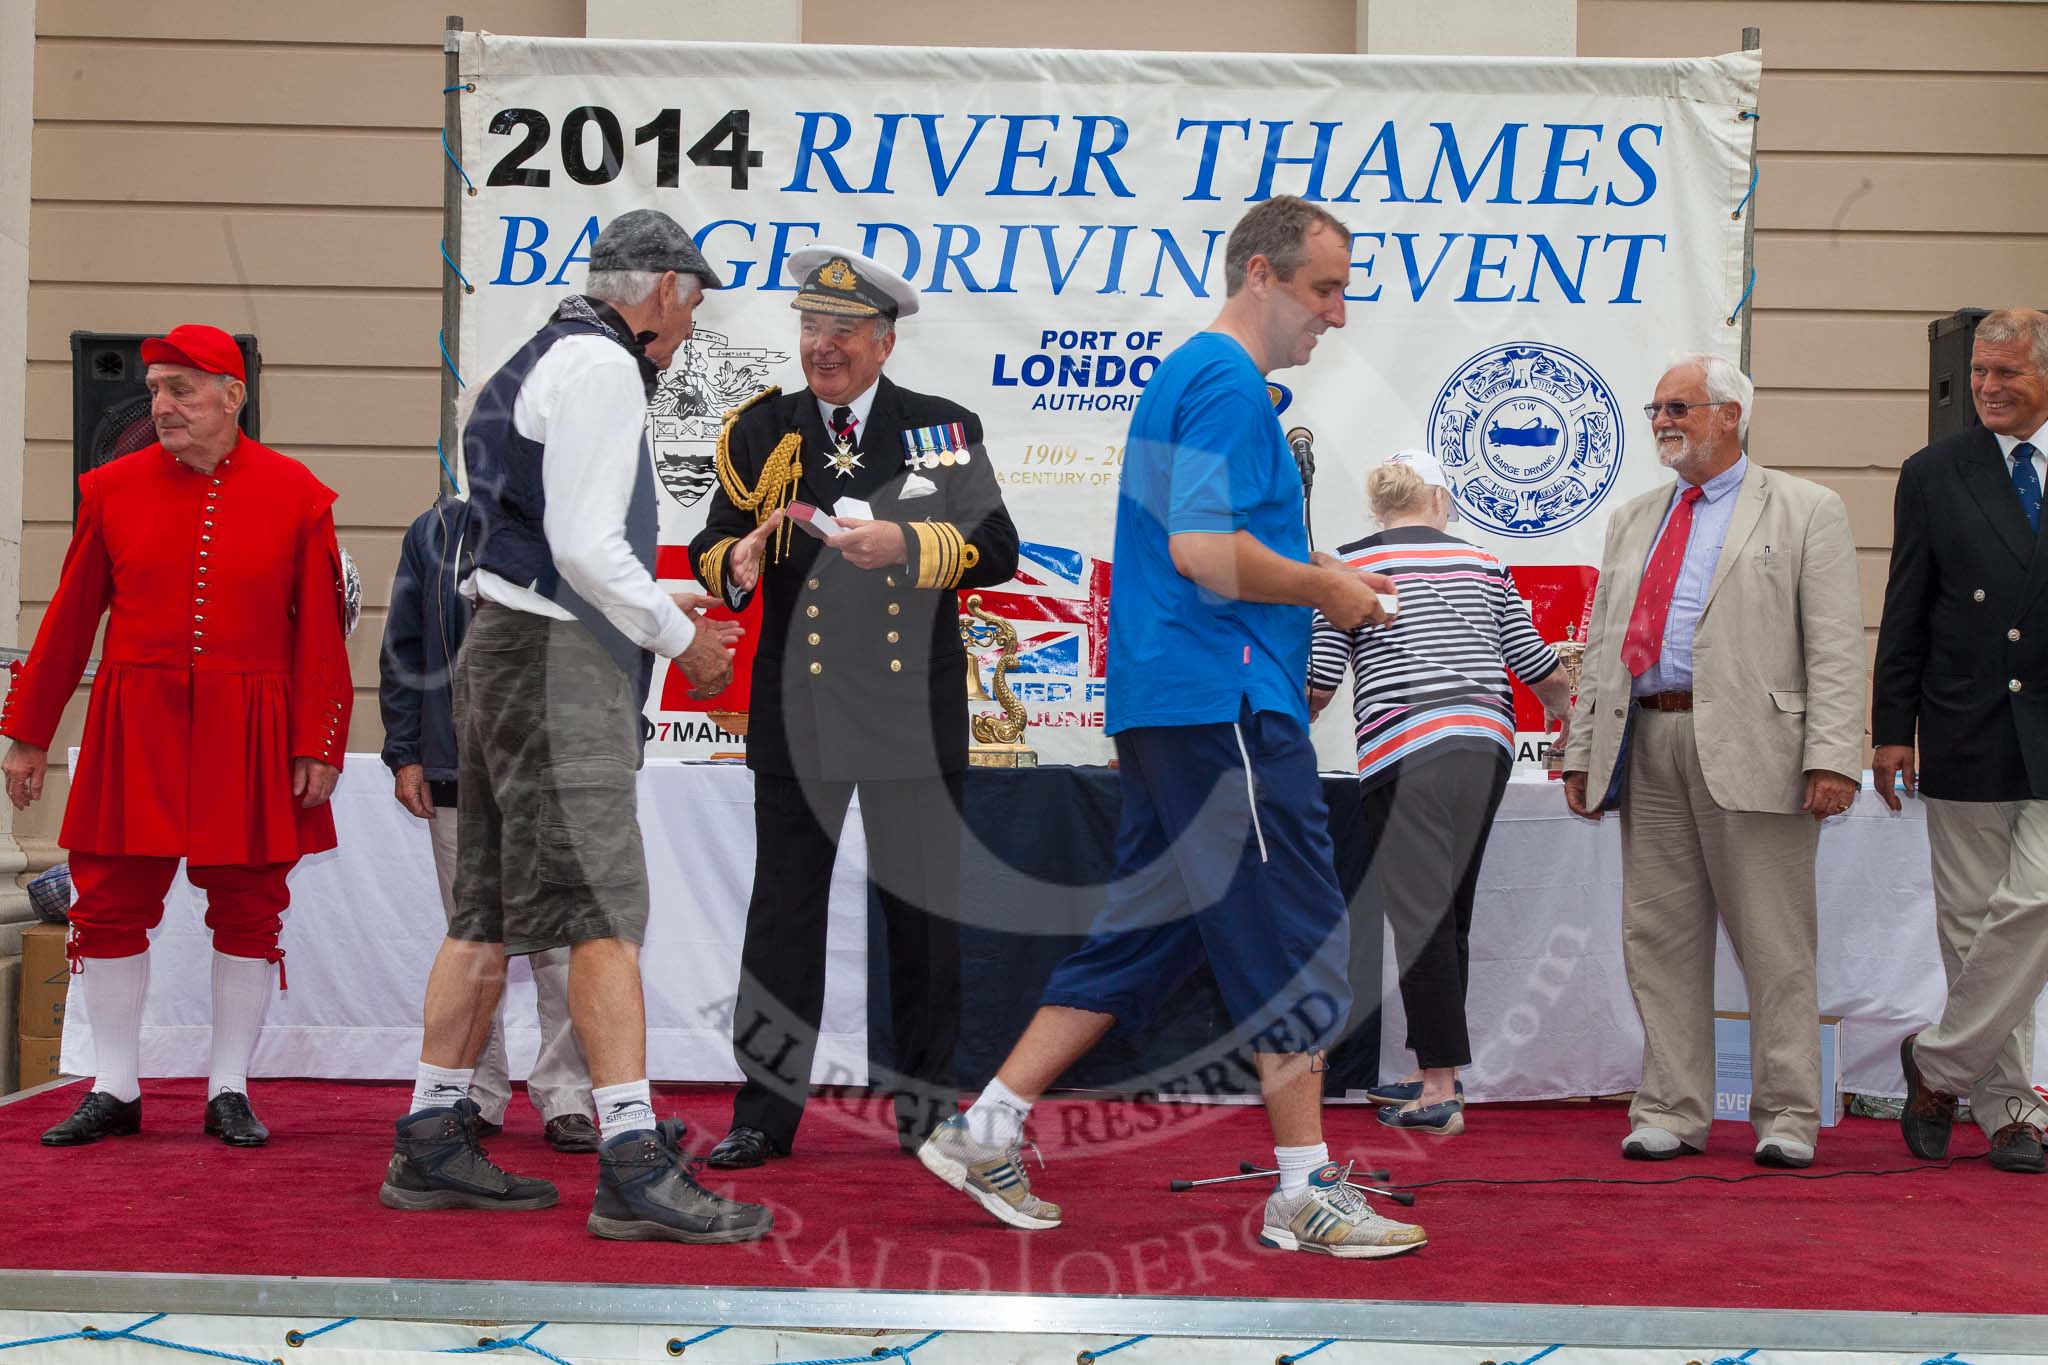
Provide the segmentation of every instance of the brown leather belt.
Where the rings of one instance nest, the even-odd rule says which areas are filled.
[[[1645,709],[1667,712],[1691,712],[1694,708],[1693,692],[1688,691],[1669,691],[1660,693],[1644,695],[1635,699],[1637,705]]]

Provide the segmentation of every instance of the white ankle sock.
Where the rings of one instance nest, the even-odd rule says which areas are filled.
[[[1292,1147],[1275,1146],[1274,1150],[1280,1177],[1280,1192],[1284,1195],[1292,1196],[1301,1194],[1308,1186],[1310,1175],[1329,1161],[1327,1143],[1318,1143],[1312,1146]]]
[[[475,1069],[450,1069],[437,1067],[422,1061],[418,1067],[410,1112],[418,1112],[425,1109],[452,1107],[457,1100],[467,1098]]]
[[[139,1099],[139,1037],[143,1005],[149,978],[149,955],[146,951],[126,958],[83,958],[81,983],[90,1027],[96,1071],[93,1089],[103,1091],[126,1103]]]
[[[1033,1104],[1013,1093],[999,1078],[993,1078],[966,1114],[971,1138],[980,1146],[1006,1148],[1019,1142]]]
[[[264,959],[233,956],[215,951],[212,966],[212,1003],[209,1098],[225,1091],[248,1092],[248,1069],[270,1002],[274,983],[273,964]]]
[[[649,1080],[643,1079],[611,1086],[593,1088],[591,1094],[597,1112],[601,1144],[622,1133],[639,1130],[653,1130],[656,1126],[656,1118],[652,1106]]]

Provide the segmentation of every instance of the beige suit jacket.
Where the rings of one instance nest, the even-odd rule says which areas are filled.
[[[1815,483],[1760,466],[1752,459],[1740,489],[1695,635],[1693,655],[1696,742],[1708,789],[1722,809],[1790,813],[1802,809],[1806,771],[1820,769],[1855,778],[1863,769],[1866,675],[1862,606],[1854,543],[1839,495]],[[1674,490],[1667,485],[1628,501],[1610,517],[1564,770],[1588,772],[1588,805],[1619,793],[1633,679],[1619,657],[1622,641],[1652,545]]]

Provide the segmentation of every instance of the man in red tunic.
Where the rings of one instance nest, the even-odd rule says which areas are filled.
[[[335,496],[302,465],[243,436],[236,421],[247,391],[241,354],[230,336],[215,328],[187,324],[141,346],[158,442],[82,476],[79,516],[59,582],[28,659],[0,711],[0,732],[13,741],[1,765],[12,804],[24,810],[42,794],[49,744],[80,677],[103,613],[108,624],[61,833],[77,892],[68,951],[80,976],[97,1068],[95,1083],[71,1117],[42,1135],[45,1146],[77,1145],[140,1131],[139,1036],[150,940],[181,857],[191,882],[206,892],[213,946],[211,1066],[204,1130],[233,1146],[260,1146],[269,1136],[247,1101],[247,1070],[284,952],[277,946],[289,872],[301,856],[336,846],[329,798],[339,774],[353,695],[343,631],[342,572],[330,508]]]

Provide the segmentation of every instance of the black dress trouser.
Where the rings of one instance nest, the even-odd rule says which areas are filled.
[[[762,1130],[781,1153],[791,1151],[808,1093],[824,999],[829,887],[846,810],[857,785],[755,774],[756,861],[733,1024],[735,1058],[746,1079],[735,1101],[733,1124]],[[962,775],[858,783],[870,869],[886,932],[895,1074],[871,1077],[871,1084],[893,1096],[899,1142],[912,1151],[936,1124],[958,1111],[954,1058],[959,1026],[960,960],[958,920]]]

